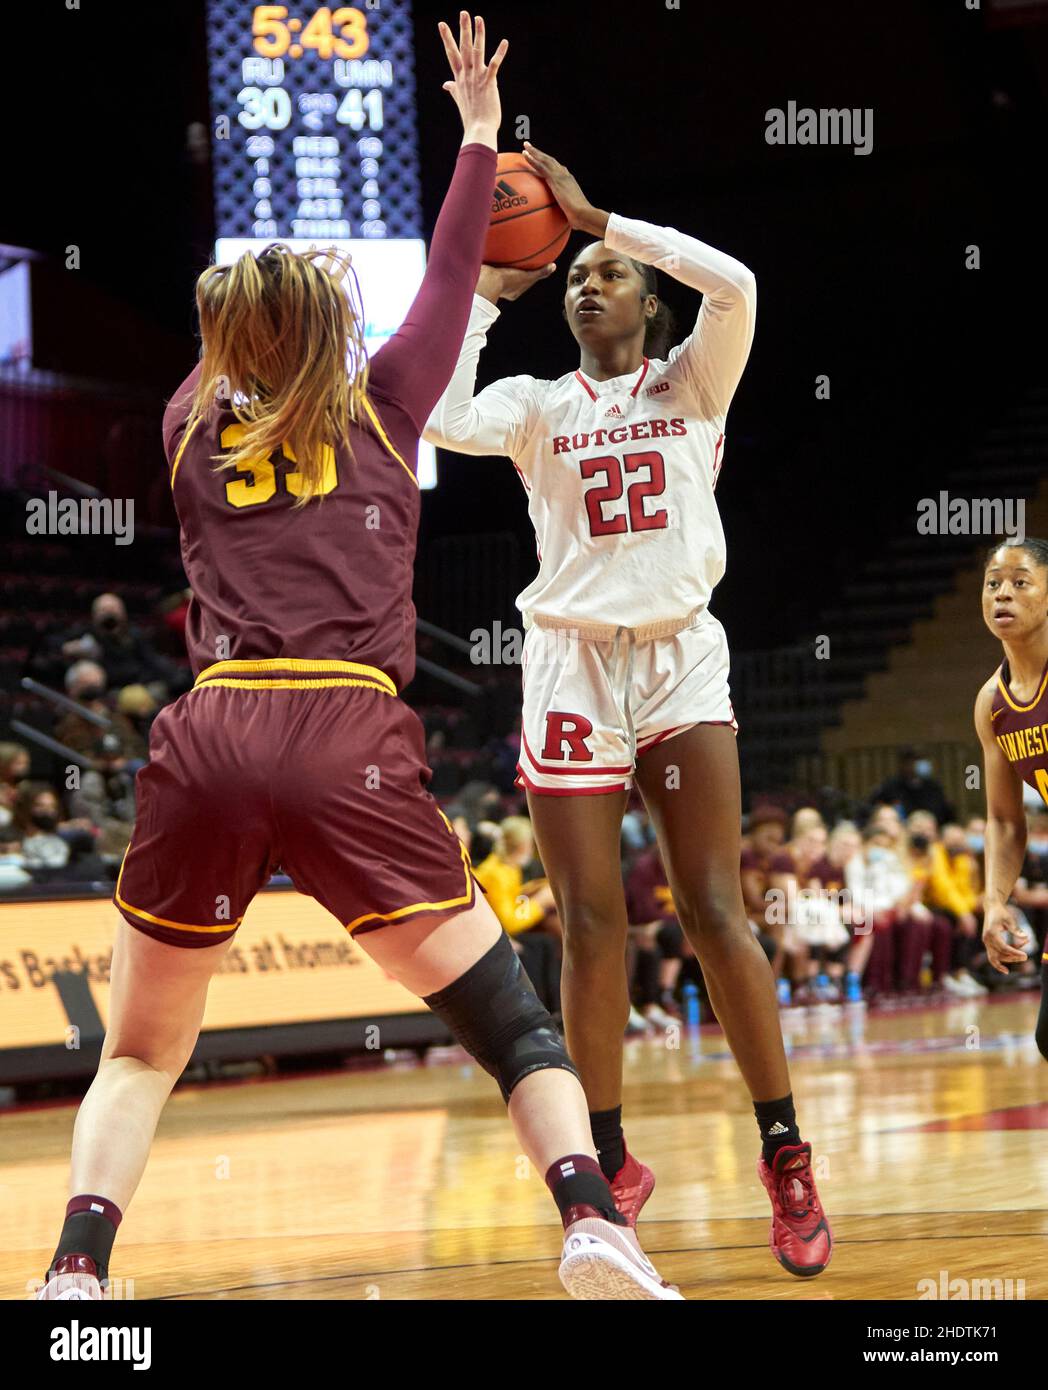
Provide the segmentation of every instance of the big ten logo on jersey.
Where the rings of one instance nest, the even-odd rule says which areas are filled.
[[[541,757],[545,762],[564,761],[575,763],[587,763],[593,761],[594,753],[586,746],[586,740],[593,732],[592,722],[581,714],[558,711],[548,711],[545,720],[545,736]]]

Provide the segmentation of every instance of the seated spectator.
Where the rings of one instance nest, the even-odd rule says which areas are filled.
[[[976,816],[969,819],[965,827],[965,836],[968,847],[972,854],[978,858],[984,856],[985,846],[985,837],[986,823],[984,818]]]
[[[808,985],[813,973],[809,947],[798,927],[793,910],[803,889],[809,888],[810,869],[824,855],[827,839],[827,831],[821,814],[815,808],[803,807],[795,812],[791,824],[791,838],[772,858],[769,876],[769,890],[777,895],[778,900],[769,904],[765,919],[777,945],[777,958],[780,952],[785,958],[787,975],[798,995],[799,1002],[805,1002]]]
[[[160,707],[150,690],[145,685],[128,685],[121,689],[117,697],[116,706],[119,713],[126,716],[134,730],[138,734],[144,745],[148,745],[149,730]]]
[[[921,901],[936,915],[945,916],[952,924],[952,969],[942,980],[948,992],[961,996],[981,995],[988,992],[971,971],[982,954],[977,915],[978,897],[974,864],[961,827],[950,827],[950,851],[941,840],[934,816],[925,811],[915,811],[907,819],[909,835],[909,872],[921,891]]]
[[[852,968],[862,970],[866,958],[864,984],[871,997],[897,989],[906,994],[921,990],[921,971],[926,952],[931,954],[931,988],[946,980],[951,958],[952,926],[946,918],[932,913],[921,900],[922,890],[911,874],[901,824],[894,812],[889,816],[875,815],[864,831],[864,851],[860,860],[849,866],[848,885],[867,929],[865,936],[856,931],[856,950]]]
[[[46,683],[56,682],[63,667],[74,661],[85,660],[96,661],[103,667],[107,684],[114,688],[135,684],[151,685],[155,697],[162,700],[189,687],[188,672],[156,651],[151,642],[129,623],[125,604],[117,594],[107,593],[98,596],[92,603],[90,621],[48,641],[43,651],[30,662],[30,672]]]
[[[17,798],[11,831],[16,837],[25,868],[29,870],[64,868],[70,859],[70,846],[57,832],[62,819],[61,804],[55,791],[45,783],[27,782],[22,785]]]
[[[146,759],[146,744],[127,714],[111,708],[105,694],[105,674],[99,664],[85,660],[75,663],[66,675],[67,693],[90,710],[109,719],[109,729],[104,729],[72,712],[64,715],[56,727],[54,736],[84,758],[78,786],[70,788],[70,807],[76,816],[90,820],[99,832],[98,853],[108,860],[118,859],[126,849],[131,836],[135,814],[134,775]]]
[[[631,942],[636,952],[636,959],[629,976],[634,980],[634,1004],[644,1022],[661,1029],[671,1026],[680,1018],[674,996],[683,960],[694,953],[680,926],[658,843],[636,859],[626,881],[626,903]]]
[[[19,783],[28,776],[30,768],[30,754],[24,746],[13,742],[1,742],[0,747],[0,838],[2,833],[11,822]]]
[[[82,659],[70,667],[65,676],[66,694],[90,711],[107,719],[110,727],[103,729],[94,722],[72,712],[63,716],[56,727],[55,736],[75,751],[88,756],[94,769],[107,774],[137,771],[145,762],[147,755],[146,744],[127,714],[113,708],[106,696],[106,674],[97,662]]]
[[[104,867],[94,852],[95,844],[93,828],[88,821],[64,819],[60,797],[52,787],[42,782],[24,782],[19,789],[12,824],[4,833],[3,852],[8,863],[16,862],[35,879],[43,881],[74,881],[101,877]]]
[[[474,868],[474,875],[518,954],[542,1001],[553,1015],[560,1013],[560,923],[551,889],[544,878],[525,883],[523,869],[534,858],[534,841],[530,821],[525,817],[513,816],[502,821],[492,852]]]
[[[853,934],[854,923],[850,906],[845,900],[848,866],[855,857],[862,855],[863,839],[851,821],[840,821],[828,837],[825,854],[810,867],[809,885],[818,884],[826,896],[826,906],[822,911],[828,925],[840,925],[842,938],[839,945],[832,944],[838,937],[836,931],[821,944],[808,937],[812,953],[830,979],[829,999],[840,998],[842,984],[847,976],[860,980],[868,949],[864,947],[862,938]]]
[[[949,918],[934,912],[924,900],[924,882],[914,882],[907,915],[893,933],[893,950],[895,954],[895,979],[897,986],[907,992],[919,988],[922,963],[925,953],[931,953],[931,988],[945,987],[950,992],[953,983],[947,983],[952,949],[953,926]],[[884,844],[892,850],[911,877],[912,859],[908,833],[897,809],[888,805],[880,805],[874,809],[870,824],[880,828],[885,834]]]
[[[940,783],[932,777],[932,762],[925,757],[920,757],[912,747],[900,749],[898,772],[879,786],[871,795],[873,803],[884,803],[895,807],[903,818],[907,818],[915,811],[922,810],[930,812],[939,824],[953,818],[953,810]]]
[[[775,806],[759,803],[748,817],[748,832],[743,839],[740,862],[740,876],[744,903],[751,926],[771,962],[776,976],[781,975],[785,956],[782,928],[777,932],[768,925],[767,916],[772,863],[782,850],[787,818],[785,812]]]

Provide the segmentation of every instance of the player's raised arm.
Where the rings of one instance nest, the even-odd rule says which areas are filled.
[[[1008,963],[1023,963],[1027,954],[1013,942],[1025,943],[1028,934],[1017,925],[1008,903],[1022,867],[1026,844],[1026,823],[1021,780],[998,746],[993,734],[991,717],[994,689],[998,680],[996,674],[981,690],[975,704],[975,726],[983,751],[987,804],[985,843],[985,911],[982,937],[990,963],[998,972],[1007,974]]]
[[[455,370],[447,387],[431,413],[422,437],[436,446],[474,455],[494,454],[515,457],[533,420],[534,404],[533,378],[522,376],[497,381],[475,396],[478,363],[489,329],[499,317],[498,300],[515,300],[537,281],[553,273],[556,266],[551,264],[534,271],[482,265],[466,332]]]
[[[725,415],[746,364],[753,340],[756,308],[756,281],[753,272],[739,260],[675,229],[625,217],[593,207],[570,172],[556,160],[525,141],[524,154],[533,170],[546,180],[572,227],[602,239],[609,248],[663,272],[704,295],[694,330],[678,351],[677,360],[695,395],[700,411],[709,418]]]
[[[372,389],[398,402],[420,430],[452,375],[469,317],[472,293],[480,267],[496,167],[497,134],[502,117],[496,77],[509,45],[503,39],[489,63],[484,60],[485,22],[478,16],[472,26],[468,14],[462,11],[458,45],[446,23],[439,26],[453,76],[444,86],[458,106],[464,133],[456,167],[435,228],[424,280],[401,328],[376,355],[371,374]]]

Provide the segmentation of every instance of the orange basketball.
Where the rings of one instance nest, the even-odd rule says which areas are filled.
[[[564,248],[570,235],[568,222],[545,181],[533,172],[520,154],[500,153],[497,157],[497,169],[490,226],[483,254],[484,263],[502,267],[537,269],[555,260]]]

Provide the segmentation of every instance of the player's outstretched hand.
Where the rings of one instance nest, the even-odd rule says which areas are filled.
[[[537,281],[546,278],[556,270],[555,263],[550,263],[536,270],[526,270],[514,268],[482,265],[475,292],[495,305],[499,299],[516,300]]]
[[[502,40],[489,63],[485,63],[485,27],[483,18],[478,15],[472,23],[467,10],[460,11],[460,37],[457,45],[448,24],[441,22],[438,26],[454,79],[443,83],[443,89],[449,92],[458,107],[466,136],[485,143],[492,142],[501,122],[501,108],[496,76],[508,49],[508,41]]]
[[[1000,973],[1008,974],[1008,965],[1022,963],[1027,959],[1026,952],[1018,948],[1028,941],[1028,933],[1017,924],[1010,908],[1001,904],[993,904],[986,909],[982,937],[990,964]]]
[[[552,157],[539,150],[527,140],[523,143],[523,155],[534,172],[545,180],[572,228],[602,236],[607,224],[608,214],[594,207],[586,197],[577,181],[567,168]]]

